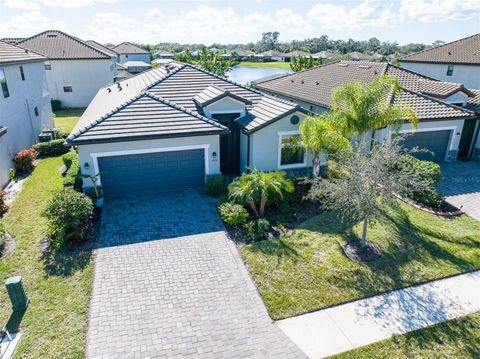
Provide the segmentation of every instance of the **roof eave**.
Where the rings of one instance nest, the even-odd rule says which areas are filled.
[[[250,130],[244,127],[241,131],[249,135],[256,132],[261,129],[266,127],[287,116],[288,116],[293,113],[299,111],[303,113],[303,109],[298,105],[283,114],[282,114],[262,124],[255,127],[256,128],[250,129]],[[236,120],[240,120],[242,118],[240,118]]]

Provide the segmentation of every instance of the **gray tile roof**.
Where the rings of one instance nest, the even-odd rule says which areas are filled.
[[[35,62],[42,61],[46,61],[47,58],[34,52],[13,44],[1,41],[0,42],[0,65],[11,65],[21,63]]]
[[[370,83],[383,74],[387,74],[396,78],[408,94],[401,93],[400,97],[403,104],[410,105],[417,111],[420,119],[429,120],[435,115],[440,115],[447,111],[450,119],[455,113],[457,118],[471,117],[473,113],[456,106],[448,106],[446,110],[442,103],[431,97],[444,98],[458,91],[462,91],[471,97],[473,93],[459,84],[445,83],[390,64],[373,62],[341,61],[323,65],[307,70],[260,82],[255,83],[256,88],[316,105],[326,108],[332,108],[331,97],[334,89],[341,85],[354,81]],[[430,107],[423,106],[430,100]],[[409,93],[414,91],[418,96],[414,96]],[[425,112],[429,107],[430,113]],[[411,104],[405,101],[412,101]]]
[[[8,43],[12,43],[14,44],[20,41],[26,39],[24,38],[18,37],[20,38],[4,38],[0,39],[0,41],[6,42]]]
[[[469,98],[466,107],[468,109],[475,112],[480,115],[480,90],[478,89],[470,89],[470,90],[474,95],[474,96]]]
[[[436,63],[459,64],[480,65],[480,33],[448,43],[432,48],[421,51],[414,54],[408,55],[400,59],[401,62],[417,62]]]
[[[121,110],[140,96],[147,96],[172,107],[195,118],[195,123],[182,117],[185,127],[176,127],[182,130],[175,134],[175,129],[168,129],[168,136],[185,136],[190,133],[185,130],[192,124],[190,136],[197,134],[195,124],[200,120],[208,124],[213,132],[225,131],[227,129],[214,121],[202,116],[202,110],[193,98],[212,86],[227,91],[233,96],[245,99],[248,115],[238,121],[239,125],[247,132],[253,131],[279,118],[282,114],[286,114],[299,109],[299,106],[263,94],[202,70],[194,66],[174,61],[164,66],[155,68],[103,88],[99,91],[73,130],[68,139],[71,143],[81,143],[83,138],[107,117],[111,116],[112,112]],[[166,135],[157,131],[158,123],[168,121],[169,115],[165,112],[155,114],[155,132],[151,135],[159,137]],[[142,132],[132,131],[129,139],[144,138],[149,130],[142,125]],[[129,116],[136,116],[137,111],[142,116],[150,116],[139,106],[133,106],[128,112]],[[101,138],[90,137],[88,141],[108,141],[108,128]],[[127,137],[118,137],[114,129],[111,141],[118,141]],[[132,122],[133,127],[139,124]]]
[[[110,55],[100,50],[73,36],[57,30],[48,30],[18,42],[18,45],[27,48],[45,56],[51,60],[92,59],[110,59]]]
[[[251,105],[252,103],[251,101],[245,98],[236,95],[225,89],[223,89],[213,85],[206,88],[193,97],[193,99],[200,107],[204,107],[225,97],[231,97],[246,104]]]
[[[86,43],[93,47],[97,48],[97,49],[106,53],[113,57],[113,56],[117,56],[120,55],[116,51],[97,42],[93,40],[87,40]]]
[[[124,42],[120,44],[113,47],[113,50],[121,54],[149,54],[150,52],[135,45],[129,42]]]
[[[368,61],[372,59],[372,56],[364,54],[360,52],[354,51],[356,52],[351,52],[347,54],[350,58],[354,60],[358,60],[362,61],[364,60]]]

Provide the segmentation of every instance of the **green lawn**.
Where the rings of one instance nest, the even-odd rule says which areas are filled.
[[[377,294],[382,292],[480,268],[480,223],[465,215],[459,217],[447,218],[439,217],[422,212],[402,202],[398,210],[388,210],[388,220],[369,229],[369,239],[379,244],[385,252],[382,258],[370,263],[362,264],[350,260],[343,253],[340,246],[353,237],[360,235],[360,227],[341,223],[332,212],[325,212],[309,220],[299,227],[293,235],[275,240],[265,241],[246,245],[241,250],[242,256],[250,271],[271,316],[276,319],[288,317]]]
[[[268,67],[273,68],[290,69],[290,63],[286,62],[241,62],[236,66],[253,67]]]
[[[334,357],[336,359],[371,359],[376,358],[381,359],[388,358],[392,359],[401,358],[431,359],[436,358],[480,358],[480,313],[476,313],[459,319],[453,320],[427,328],[405,334],[361,348],[344,353]]]
[[[71,108],[73,109],[68,109],[57,111],[55,113],[55,126],[63,128],[70,133],[74,127],[78,120],[85,110],[85,108]]]
[[[6,229],[16,238],[16,247],[11,255],[0,262],[0,279],[3,283],[8,276],[19,275],[23,277],[31,303],[21,323],[21,328],[24,334],[16,351],[16,358],[84,358],[89,299],[92,285],[92,264],[90,251],[72,251],[59,254],[54,258],[43,253],[40,246],[46,232],[46,222],[41,214],[54,189],[62,188],[63,179],[57,168],[62,164],[61,157],[42,159],[26,183],[5,217]],[[7,321],[11,313],[6,291],[3,287],[0,291],[0,325],[3,326]],[[75,119],[70,117],[68,121],[74,126]],[[70,110],[67,116],[73,116]],[[64,122],[63,118],[57,120]],[[66,114],[65,110],[60,114]]]

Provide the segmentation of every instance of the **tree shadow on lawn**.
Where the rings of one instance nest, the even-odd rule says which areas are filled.
[[[46,277],[51,276],[58,276],[67,277],[72,275],[78,271],[84,269],[89,263],[92,255],[92,251],[74,247],[73,248],[61,251],[57,251],[48,249],[43,252],[41,258],[44,263],[44,274]]]
[[[273,256],[277,258],[277,266],[282,260],[289,259],[295,262],[298,260],[299,253],[294,247],[289,244],[282,238],[277,238],[279,239],[265,240],[255,243],[250,247],[250,251],[254,253],[260,253],[267,256]]]

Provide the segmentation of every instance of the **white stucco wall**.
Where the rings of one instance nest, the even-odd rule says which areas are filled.
[[[6,66],[0,66],[4,70],[10,97],[4,98],[0,92],[0,126],[7,127],[7,133],[0,138],[1,143],[0,166],[0,187],[4,186],[8,180],[8,173],[11,166],[11,162],[4,159],[13,158],[15,154],[21,150],[32,146],[38,139],[38,135],[42,129],[54,127],[53,120],[44,66],[43,62],[37,62]],[[26,80],[22,81],[20,73],[20,65],[23,66],[24,75]],[[38,110],[38,116],[35,115],[35,106]]]
[[[128,155],[124,152],[136,153],[133,151],[139,151],[160,152],[167,149],[172,151],[186,149],[193,149],[186,147],[199,146],[208,146],[207,153],[205,171],[206,174],[216,174],[220,173],[220,156],[217,155],[220,153],[219,138],[219,135],[198,136],[152,140],[132,141],[98,144],[80,145],[77,147],[81,166],[82,173],[93,175],[97,173],[96,171],[95,156],[108,155]],[[89,180],[84,180],[84,187],[90,186]],[[212,158],[213,151],[217,153],[216,159]],[[84,167],[85,163],[90,164],[87,171]]]
[[[465,85],[468,88],[480,89],[480,66],[463,65],[451,64],[455,66],[451,77],[447,75],[448,64],[415,63],[411,62],[402,62],[401,66],[409,70],[414,71],[437,79],[450,82],[461,83]]]
[[[120,54],[119,61],[122,64],[129,61],[142,61],[148,64],[150,64],[151,63],[150,54]]]
[[[296,125],[291,124],[290,120],[291,116],[296,115],[301,119],[306,116],[302,113],[298,111],[279,120],[251,134],[251,159],[250,166],[259,170],[266,171],[270,171],[280,169],[288,169],[288,167],[279,167],[280,140],[279,133],[283,132],[298,131],[300,122]],[[306,157],[306,165],[300,167],[311,167],[312,163],[311,154],[307,152]],[[242,149],[245,150],[246,146]]]
[[[209,105],[204,108],[204,112],[207,117],[212,117],[210,116],[214,114],[225,113],[238,113],[241,115],[238,117],[243,117],[245,114],[245,104],[242,102],[229,97],[225,97]]]
[[[48,86],[51,98],[60,100],[63,107],[67,108],[82,107],[87,107],[100,88],[114,82],[117,72],[114,59],[96,59],[94,60],[50,60],[51,70],[46,70]],[[72,92],[64,92],[64,86],[72,86]]]

